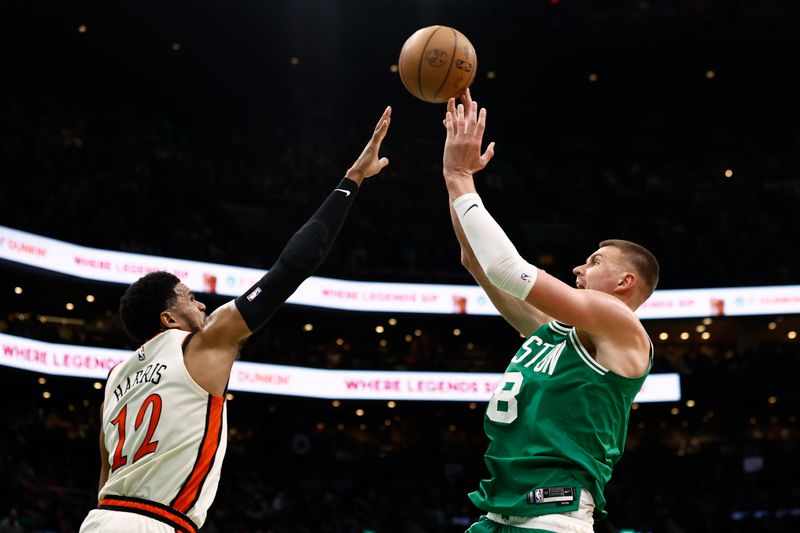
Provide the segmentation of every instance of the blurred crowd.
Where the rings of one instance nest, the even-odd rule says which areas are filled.
[[[270,5],[258,24],[285,24],[289,36],[239,24],[252,18],[227,8],[194,18],[141,5],[116,26],[116,12],[97,13],[97,24],[78,34],[72,6],[53,2],[48,19],[23,2],[13,5],[16,15],[36,16],[37,24],[9,24],[8,82],[0,88],[0,225],[90,247],[268,269],[291,235],[314,211],[362,149],[384,104],[396,105],[393,123],[383,149],[391,165],[364,187],[319,275],[350,279],[430,283],[473,283],[460,264],[441,177],[441,108],[411,101],[394,75],[381,70],[401,26],[418,22],[409,8],[378,41],[363,31],[380,2],[340,19],[315,4]],[[648,246],[662,263],[661,289],[726,286],[796,284],[800,250],[791,240],[800,222],[800,144],[790,50],[796,49],[796,2],[775,0],[751,6],[720,0],[683,4],[586,2],[552,2],[500,10],[495,3],[459,3],[457,11],[491,29],[488,35],[469,27],[485,61],[475,94],[492,111],[486,139],[497,141],[497,156],[476,180],[485,203],[524,257],[571,284],[572,270],[605,238],[627,238]],[[448,402],[339,402],[236,393],[230,404],[229,452],[204,533],[460,533],[479,515],[466,496],[484,476],[483,404]],[[794,381],[800,370],[796,341],[757,341],[744,327],[737,341],[657,341],[654,371],[680,373],[683,400],[633,406],[626,450],[607,491],[609,519],[596,525],[596,532],[688,533],[800,531],[799,396]],[[98,410],[103,394],[84,380],[46,376],[0,367],[0,386],[9,400],[0,415],[0,533],[73,533],[96,502]],[[400,316],[393,326],[386,316],[286,307],[242,348],[242,360],[338,369],[500,372],[521,340],[501,318]],[[25,286],[19,295],[0,298],[0,333],[68,344],[131,349],[114,314],[122,288],[95,285],[80,293],[80,281],[2,266],[3,287]],[[67,321],[54,287],[97,297],[95,309],[78,307]],[[124,32],[138,16],[148,36]],[[535,51],[520,67],[517,50]],[[221,303],[214,295],[203,295],[211,309]],[[650,320],[645,324],[655,342],[659,332]],[[488,24],[471,10],[494,16]],[[175,39],[184,30],[185,50]]]
[[[11,98],[0,106],[0,173],[10,188],[0,198],[0,224],[93,247],[263,268],[270,266],[290,236],[305,221],[354,160],[369,133],[370,121],[359,127],[352,123],[334,134],[285,119],[269,126],[192,124],[157,115],[137,116],[121,111],[63,108],[59,102]],[[628,238],[649,246],[661,260],[663,273],[660,288],[677,288],[794,283],[798,250],[785,242],[785,228],[800,227],[799,134],[783,139],[732,138],[710,131],[710,138],[688,138],[679,158],[659,151],[659,139],[639,140],[624,137],[588,145],[578,139],[530,145],[541,140],[512,136],[477,182],[485,202],[526,258],[569,281],[572,269],[606,237]],[[441,176],[441,137],[414,137],[412,132],[392,131],[384,147],[391,166],[365,187],[320,274],[340,278],[427,282],[472,282],[460,266],[458,246],[452,233]]]
[[[229,446],[219,492],[202,532],[233,532],[460,533],[478,514],[466,496],[486,474],[481,456],[487,444],[482,428],[483,404],[403,402],[391,407],[380,401],[327,401],[236,393],[230,401]],[[800,425],[793,407],[798,402],[791,389],[779,388],[779,402],[772,404],[740,384],[734,390],[706,379],[702,383],[716,392],[699,396],[691,409],[682,403],[638,404],[632,412],[626,452],[607,490],[609,519],[597,524],[598,533],[626,530],[677,533],[792,531],[800,524],[800,490],[796,457]],[[0,531],[71,533],[75,531],[86,512],[94,505],[99,467],[96,447],[98,410],[103,391],[93,390],[88,381],[48,376],[44,384],[33,374],[7,369],[0,374],[3,390],[16,399],[3,413],[0,446],[0,513],[9,519],[0,525]],[[797,371],[783,366],[781,355],[764,349],[760,363],[775,375]],[[736,354],[731,360],[752,369],[757,365]],[[8,528],[15,515],[20,528]]]

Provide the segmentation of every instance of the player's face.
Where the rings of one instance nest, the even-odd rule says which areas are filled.
[[[587,258],[585,263],[574,268],[573,272],[576,276],[576,287],[583,289],[591,289],[613,294],[627,270],[624,269],[625,258],[617,247],[606,246],[599,249]]]
[[[195,299],[193,292],[183,283],[179,283],[175,288],[175,292],[177,296],[176,300],[171,309],[182,323],[182,328],[192,332],[200,331],[207,320],[207,316],[205,312],[206,306],[201,302]]]

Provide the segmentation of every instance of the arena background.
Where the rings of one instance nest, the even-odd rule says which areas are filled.
[[[570,283],[572,269],[606,237],[628,238],[646,244],[662,262],[661,290],[785,285],[789,313],[645,320],[656,347],[655,373],[680,373],[681,401],[638,404],[631,417],[627,449],[607,490],[609,518],[597,524],[596,531],[685,532],[800,531],[800,488],[797,456],[800,350],[797,296],[800,213],[797,52],[800,42],[800,5],[789,0],[762,1],[416,0],[252,2],[69,2],[11,0],[2,6],[0,45],[0,225],[88,247],[255,268],[269,268],[291,233],[304,222],[359,153],[384,105],[393,105],[393,122],[383,150],[392,164],[364,187],[320,275],[344,280],[473,285],[462,268],[449,220],[441,169],[443,107],[413,99],[392,69],[404,40],[419,27],[440,23],[460,29],[476,47],[479,68],[472,95],[490,110],[486,138],[497,142],[496,157],[476,182],[488,206],[525,257]],[[483,403],[314,399],[236,392],[231,399],[229,449],[218,494],[203,532],[460,532],[479,515],[466,496],[484,476]],[[97,415],[102,393],[93,380],[49,375],[0,366],[5,403],[0,441],[0,512],[28,532],[74,532],[95,501],[98,474]],[[242,361],[345,370],[501,372],[521,340],[498,316],[342,311],[288,304],[242,351]],[[132,348],[120,330],[115,311],[124,285],[91,281],[5,260],[0,263],[0,333],[54,343],[120,349]],[[212,309],[226,300],[217,294],[203,294]]]

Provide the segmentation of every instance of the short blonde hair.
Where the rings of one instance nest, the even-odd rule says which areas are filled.
[[[619,249],[630,262],[644,283],[646,289],[645,299],[650,298],[658,283],[660,271],[659,263],[654,255],[644,247],[631,241],[620,239],[608,239],[599,243],[599,247],[611,246]]]

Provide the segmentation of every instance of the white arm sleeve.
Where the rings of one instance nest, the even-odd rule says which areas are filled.
[[[538,269],[524,260],[499,225],[487,211],[477,193],[468,193],[457,198],[453,203],[453,207],[478,261],[491,283],[503,291],[524,301],[536,282]]]

